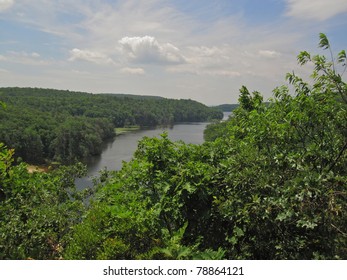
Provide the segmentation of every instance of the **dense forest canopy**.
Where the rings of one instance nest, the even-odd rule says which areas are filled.
[[[6,104],[6,110],[0,110],[0,140],[10,147],[16,149],[16,156],[21,157],[24,161],[32,163],[42,163],[46,160],[55,160],[61,162],[71,162],[75,160],[80,160],[90,155],[95,155],[101,153],[101,144],[106,139],[114,136],[114,128],[134,125],[143,126],[169,125],[177,122],[198,121],[204,121],[223,118],[222,112],[191,100],[178,100],[155,97],[133,96],[129,95],[93,94],[48,89],[30,88],[0,88],[0,100]]]
[[[346,69],[346,52],[342,51],[330,61],[322,55],[312,55],[304,51],[297,57],[301,65],[314,64],[313,81],[307,82],[293,73],[286,75],[290,86],[277,87],[269,104],[265,104],[259,92],[249,92],[245,86],[240,89],[239,107],[234,111],[231,118],[209,133],[211,140],[199,145],[194,145],[170,141],[165,133],[159,138],[143,138],[132,160],[124,164],[121,170],[112,172],[102,171],[92,190],[87,190],[83,193],[74,192],[73,179],[84,171],[80,165],[58,169],[50,173],[27,174],[25,164],[13,165],[13,151],[0,143],[0,259],[24,259],[28,258],[47,259],[288,259],[347,259],[347,85],[342,76]],[[320,48],[330,49],[330,44],[325,35],[320,34]],[[91,196],[88,205],[82,203],[88,191]]]

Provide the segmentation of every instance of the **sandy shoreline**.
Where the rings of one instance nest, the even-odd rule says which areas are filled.
[[[49,171],[47,169],[47,167],[42,167],[33,165],[29,165],[28,164],[27,169],[29,173],[40,172],[45,172]]]

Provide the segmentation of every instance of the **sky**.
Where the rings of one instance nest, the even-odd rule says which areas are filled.
[[[285,74],[292,71],[308,78],[311,68],[297,66],[296,57],[303,50],[320,54],[318,47],[319,33],[325,33],[328,37],[334,53],[347,49],[347,0],[170,0],[73,0],[0,0],[0,87],[39,87],[98,93],[120,93],[161,96],[171,98],[196,100],[208,105],[214,105],[237,102],[240,88],[243,84],[251,91],[261,91],[265,100],[272,96],[273,89],[286,83]]]

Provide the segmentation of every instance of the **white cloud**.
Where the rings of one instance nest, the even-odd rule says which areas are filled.
[[[121,71],[120,69],[121,73],[132,74],[137,75],[141,75],[145,74],[145,72],[143,68],[136,68],[124,67],[126,68],[122,68]]]
[[[82,60],[95,63],[98,64],[112,64],[113,62],[113,60],[109,57],[106,55],[102,53],[97,51],[83,50],[76,48],[75,48],[70,51],[70,56],[69,61]]]
[[[226,70],[219,70],[215,71],[207,72],[207,74],[212,75],[219,76],[232,77],[230,78],[235,77],[240,77],[241,75],[241,73],[236,71]]]
[[[287,0],[287,15],[293,17],[301,19],[322,21],[326,20],[335,16],[339,14],[346,13],[347,11],[347,0],[328,0],[330,1],[324,0]]]
[[[281,56],[282,55],[278,52],[273,50],[259,50],[258,52],[259,56],[267,58],[276,58]]]
[[[176,73],[188,73],[196,75],[205,76],[214,76],[214,77],[218,76],[231,78],[240,77],[241,73],[240,72],[224,69],[206,69],[198,67],[169,67],[167,72]]]
[[[39,58],[40,56],[41,55],[35,52],[33,52],[30,54],[28,55],[34,58]]]
[[[11,51],[7,52],[12,56],[23,57],[29,57],[36,58],[40,57],[40,54],[36,53],[38,52],[33,52],[29,53],[25,51],[18,52],[16,51]]]
[[[178,64],[186,62],[184,58],[180,53],[180,49],[169,43],[160,44],[154,37],[148,36],[142,37],[124,37],[118,42],[122,47],[123,52],[125,53],[130,60],[136,63],[147,64]]]
[[[43,65],[48,65],[52,63],[52,61],[42,59],[40,54],[36,52],[31,52],[31,53],[24,51],[19,52],[15,51],[8,51],[6,56],[0,56],[0,60],[4,60],[8,62],[11,62],[19,64],[28,65],[32,65],[36,66]]]
[[[0,12],[4,11],[8,9],[14,4],[14,0],[0,0]]]

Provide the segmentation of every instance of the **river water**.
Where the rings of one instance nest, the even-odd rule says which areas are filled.
[[[181,140],[188,144],[199,144],[203,143],[203,132],[208,123],[200,123],[180,123],[168,128],[160,128],[146,129],[128,132],[124,134],[116,136],[112,141],[107,142],[100,156],[90,157],[86,162],[88,171],[87,172],[87,176],[76,180],[76,185],[78,189],[81,189],[92,186],[92,178],[98,175],[100,170],[106,169],[109,170],[120,170],[122,166],[123,161],[130,161],[135,151],[136,151],[139,140],[146,136],[151,137],[160,137],[160,134],[166,131],[170,140],[175,141]]]
[[[113,140],[106,143],[100,156],[90,157],[87,161],[87,176],[76,180],[75,182],[77,189],[82,189],[92,186],[92,178],[98,176],[100,170],[106,169],[109,170],[120,170],[122,166],[123,161],[130,161],[137,148],[138,142],[144,137],[160,137],[160,134],[166,131],[170,140],[175,141],[181,140],[188,144],[201,144],[204,142],[203,133],[208,123],[206,122],[191,122],[189,123],[180,123],[167,128],[160,128],[146,129],[128,132],[124,134],[116,136]],[[225,111],[223,120],[226,120],[230,114]]]

